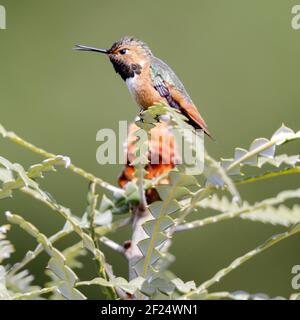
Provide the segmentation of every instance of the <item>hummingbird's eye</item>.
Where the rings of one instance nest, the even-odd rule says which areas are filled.
[[[128,51],[128,49],[122,49],[118,51],[120,52],[119,53],[122,55],[126,54]]]

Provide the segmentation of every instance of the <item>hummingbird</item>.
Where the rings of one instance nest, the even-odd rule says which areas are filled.
[[[188,119],[187,122],[196,129],[200,129],[210,137],[212,137],[204,120],[200,114],[197,108],[188,94],[184,86],[175,73],[167,64],[155,56],[146,43],[135,38],[126,36],[116,42],[108,49],[103,49],[81,45],[76,45],[74,49],[84,51],[102,53],[108,56],[115,70],[121,77],[125,81],[130,93],[139,107],[144,110],[156,103],[162,102],[168,105],[184,115]]]

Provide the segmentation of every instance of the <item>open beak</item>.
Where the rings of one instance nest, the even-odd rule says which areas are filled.
[[[81,45],[75,45],[74,50],[84,51],[95,52],[108,54],[108,50],[107,49],[103,49],[97,48]]]

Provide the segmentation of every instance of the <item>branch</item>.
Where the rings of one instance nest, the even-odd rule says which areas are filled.
[[[240,171],[240,166],[244,164],[253,164],[257,165],[257,156],[261,156],[267,158],[273,158],[275,152],[276,146],[281,145],[289,141],[295,140],[300,138],[300,131],[295,133],[293,130],[282,125],[273,135],[270,140],[264,138],[260,138],[253,141],[250,147],[250,150],[248,151],[244,149],[238,148],[235,149],[235,155],[234,159],[223,159],[223,164],[226,165],[226,172],[233,175]]]
[[[87,210],[86,210],[89,222],[89,226],[91,238],[93,240],[95,248],[100,252],[100,249],[99,240],[95,233],[95,229],[96,225],[95,222],[96,208],[98,201],[98,195],[96,192],[96,183],[92,182],[89,187],[89,189],[87,199],[88,203]],[[108,277],[105,259],[103,254],[102,259],[96,259],[97,268],[98,270],[99,276],[106,280],[110,279]],[[116,298],[116,292],[114,288],[104,288],[104,292],[108,298]]]
[[[143,111],[141,114],[141,122],[136,122],[136,125],[140,127],[135,133],[136,139],[134,143],[134,153],[135,159],[131,163],[135,169],[135,176],[139,194],[139,202],[133,209],[134,216],[132,226],[132,237],[126,249],[126,256],[128,260],[129,276],[129,280],[132,280],[138,277],[139,275],[135,269],[136,264],[143,256],[143,254],[138,246],[140,242],[148,237],[142,225],[152,217],[149,211],[145,193],[144,182],[146,173],[145,168],[146,164],[150,162],[147,153],[149,152],[150,130],[154,125],[144,121],[144,117],[147,111]],[[146,139],[142,133],[146,132],[147,136]]]
[[[33,237],[34,237],[36,241],[42,245],[47,253],[50,257],[48,265],[49,269],[58,277],[61,282],[58,287],[60,294],[64,296],[67,300],[85,300],[86,298],[82,293],[75,288],[75,285],[78,281],[78,277],[71,268],[67,265],[65,257],[63,253],[54,247],[46,236],[42,233],[33,225],[20,216],[7,211],[5,214],[8,221],[19,226],[23,230]]]
[[[227,267],[223,269],[218,272],[210,279],[206,281],[195,290],[191,291],[180,298],[186,299],[196,294],[199,294],[206,291],[208,288],[217,283],[225,276],[229,273],[237,268],[258,254],[262,252],[276,244],[281,241],[295,234],[300,232],[300,224],[297,224],[292,228],[288,231],[280,234],[275,235],[268,239],[266,242],[242,256],[236,259]]]
[[[6,130],[0,123],[0,134],[4,137],[28,150],[29,150],[46,158],[54,158],[58,156],[51,153],[34,145],[23,139],[13,132]],[[90,181],[95,183],[101,187],[110,191],[113,192],[123,193],[125,190],[118,188],[86,171],[83,169],[74,165],[75,164],[70,164],[67,168],[76,174]]]
[[[205,297],[206,300],[220,300],[224,299],[229,300],[288,300],[285,298],[280,296],[274,297],[270,297],[267,295],[263,293],[253,294],[243,291],[236,291],[234,292],[218,292],[208,293]]]
[[[274,198],[267,199],[260,202],[254,205],[234,211],[227,212],[217,215],[199,220],[191,221],[193,222],[177,225],[175,231],[183,231],[192,229],[204,226],[210,224],[238,217],[242,214],[249,213],[253,211],[261,209],[268,205],[277,205],[289,199],[296,198],[300,198],[300,189],[295,189],[297,190],[284,191],[280,193]]]
[[[296,167],[292,168],[288,168],[280,171],[271,172],[267,172],[261,175],[247,178],[246,179],[234,181],[236,185],[241,185],[254,182],[260,181],[268,179],[275,177],[279,177],[280,176],[289,174],[300,173],[300,167]]]
[[[148,208],[141,214],[139,206],[137,206],[132,227],[133,231],[132,234],[132,238],[130,244],[126,250],[126,255],[129,262],[129,280],[135,279],[138,275],[134,268],[136,264],[143,256],[141,251],[138,246],[141,241],[149,237],[142,226],[149,220],[153,219],[151,214]]]
[[[15,294],[16,295],[12,296],[12,300],[16,300],[31,299],[36,296],[41,296],[39,295],[50,293],[59,289],[58,288],[57,286],[53,286],[51,287],[45,288],[29,292],[25,293]]]
[[[102,277],[106,279],[106,265],[105,258],[102,252],[96,247],[92,238],[86,233],[82,229],[79,223],[68,208],[66,208],[47,198],[42,197],[39,193],[35,192],[29,188],[22,188],[21,191],[31,196],[37,200],[45,204],[49,207],[54,211],[59,213],[66,221],[70,223],[73,228],[74,232],[82,239],[84,247],[90,252],[91,252],[101,267],[99,271]],[[115,299],[116,295],[113,288],[110,293],[112,298]]]
[[[26,265],[36,258],[39,254],[43,252],[44,248],[41,244],[38,244],[36,248],[32,251],[28,251],[22,261],[17,263],[14,265],[12,267],[7,273],[11,276],[15,274],[25,267]],[[68,228],[70,229],[64,229],[58,232],[49,238],[49,241],[52,245],[57,241],[63,238],[73,232],[72,228]]]

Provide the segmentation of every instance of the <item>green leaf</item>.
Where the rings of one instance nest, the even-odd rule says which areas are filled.
[[[285,226],[288,226],[298,222],[299,215],[297,205],[294,210],[292,216],[285,212],[276,216],[275,216],[278,211],[276,208],[272,215],[269,210],[267,214],[264,210],[281,204],[290,199],[300,198],[300,188],[295,190],[288,190],[280,192],[276,197],[266,199],[253,205],[250,205],[246,202],[242,203],[238,208],[236,204],[232,203],[223,196],[220,200],[215,194],[212,198],[207,198],[196,203],[196,207],[209,208],[223,212],[223,213],[183,224],[176,227],[178,231],[187,230],[199,227],[202,227],[206,225],[243,216],[243,219],[248,219],[248,215],[249,215],[249,219],[277,224],[281,224]],[[264,212],[260,220],[259,212]]]
[[[182,293],[187,293],[191,291],[196,289],[196,285],[194,281],[190,281],[186,282],[186,283],[179,278],[176,278],[172,280],[172,283],[176,286],[177,290],[181,292]]]
[[[4,226],[0,226],[0,264],[4,261],[2,260],[8,259],[14,251],[15,251],[13,246],[10,241],[6,239],[6,234],[10,228],[10,226],[8,225],[2,225]]]
[[[300,300],[300,293],[297,293],[293,294],[290,296],[290,300]]]
[[[5,182],[12,181],[13,179],[13,175],[11,171],[9,169],[3,168],[0,167],[0,181]]]
[[[287,227],[300,222],[300,205],[294,205],[291,209],[283,205],[278,206],[280,207],[267,206],[264,208],[254,210],[248,213],[242,214],[240,217],[247,220],[263,222],[264,223],[269,223],[275,225],[281,225]]]
[[[1,167],[2,179],[0,175],[0,181],[4,182],[2,183],[2,189],[0,189],[0,199],[2,199],[11,196],[12,190],[21,188],[25,187],[30,188],[40,193],[43,197],[47,198],[48,196],[40,189],[38,183],[32,178],[42,177],[42,173],[50,170],[54,170],[54,165],[68,165],[69,161],[69,158],[61,156],[56,156],[56,157],[49,159],[44,160],[42,163],[32,166],[29,169],[27,173],[22,166],[18,163],[13,164],[8,160],[0,156],[0,165],[4,166],[6,171],[4,171]]]
[[[292,168],[287,168],[282,170],[274,171],[267,171],[259,175],[256,175],[237,180],[235,182],[237,185],[250,183],[264,180],[272,178],[290,174],[300,173],[300,167],[290,167]]]
[[[232,159],[222,159],[221,163],[223,167],[229,175],[237,175],[241,174],[241,166],[245,165],[249,165],[259,167],[266,163],[275,164],[284,161],[279,159],[271,160],[274,158],[276,147],[286,142],[300,138],[300,130],[296,134],[293,130],[282,125],[282,127],[276,131],[273,135],[270,140],[265,138],[259,138],[254,140],[250,146],[249,151],[245,149],[237,148],[235,149],[234,158]],[[299,162],[299,159],[295,162]]]
[[[262,293],[251,294],[247,292],[243,291],[236,291],[234,292],[216,292],[210,293],[205,296],[205,299],[212,300],[225,300],[223,299],[230,300],[286,300],[286,298],[278,296],[276,297],[270,297],[266,294]]]
[[[33,300],[40,296],[44,294],[50,293],[54,291],[56,291],[59,289],[55,286],[51,287],[49,287],[35,290],[23,293],[18,293],[12,296],[11,299],[14,300]]]
[[[46,236],[39,232],[37,228],[30,223],[25,220],[19,215],[14,215],[9,212],[6,212],[6,216],[9,222],[19,225],[21,228],[32,236],[43,246],[45,250],[51,258],[48,264],[48,266],[53,272],[61,281],[61,284],[59,285],[57,290],[66,298],[72,300],[82,300],[86,297],[76,289],[75,285],[78,280],[76,275],[71,268],[66,265],[66,260],[63,254],[55,248],[54,248],[49,240]]]
[[[114,209],[114,205],[112,201],[104,195],[103,196],[100,205],[100,206],[99,210],[95,210],[95,215],[94,219],[95,225],[99,225],[104,226],[110,224],[112,221],[113,216],[112,213],[112,209]]]
[[[228,175],[227,172],[220,163],[215,160],[207,154],[206,155],[205,157],[206,161],[206,166],[204,172],[204,174],[207,178],[207,184],[208,186],[212,185],[216,187],[222,187],[227,186],[228,190],[231,194],[233,198],[233,202],[240,203],[241,199],[240,195],[235,185],[231,179]]]
[[[77,284],[79,286],[84,286],[97,285],[107,287],[119,288],[132,295],[138,291],[136,290],[140,290],[145,279],[138,277],[134,279],[129,282],[125,279],[121,277],[118,277],[110,279],[109,281],[103,278],[98,278],[88,281],[84,281]]]
[[[6,272],[4,267],[0,265],[0,300],[11,300],[12,298],[12,297],[10,293],[6,287]]]

